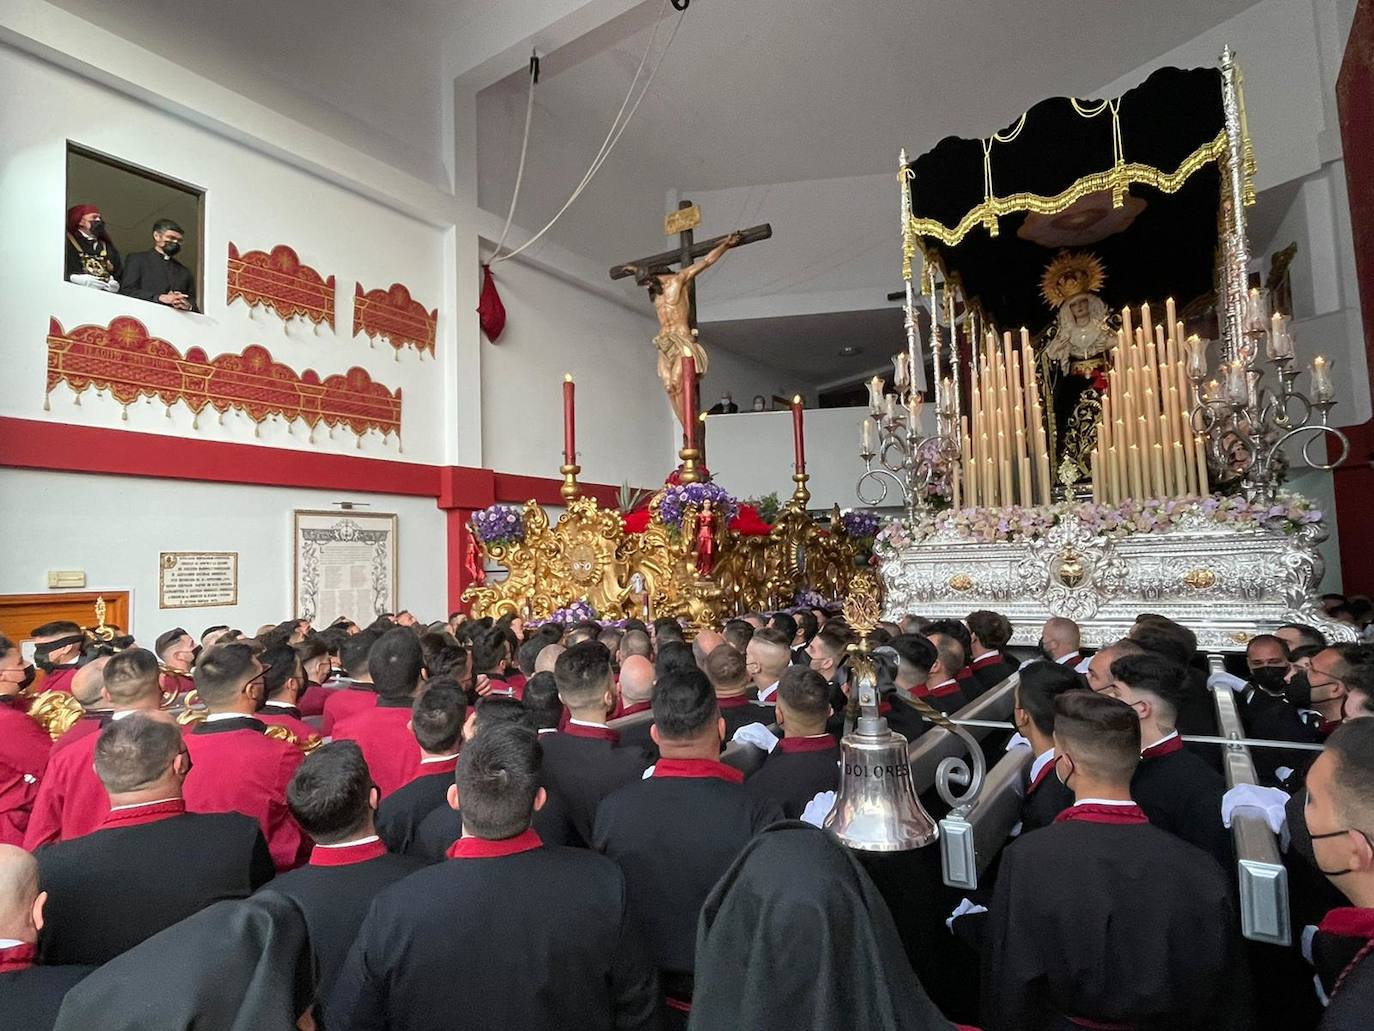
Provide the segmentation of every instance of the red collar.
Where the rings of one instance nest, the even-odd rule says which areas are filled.
[[[814,736],[800,737],[785,737],[778,742],[777,750],[786,753],[796,753],[819,752],[830,750],[837,747],[838,743],[833,735],[828,733]]]
[[[1059,823],[1075,821],[1120,825],[1143,824],[1150,822],[1138,805],[1119,806],[1085,803],[1072,806],[1057,815],[1054,822]]]
[[[1180,737],[1174,736],[1157,743],[1143,750],[1141,754],[1141,759],[1149,759],[1173,754],[1183,749],[1184,743]]]
[[[340,847],[327,847],[315,845],[310,854],[309,865],[315,867],[330,867],[351,865],[368,861],[386,854],[386,845],[378,838],[372,841]]]
[[[651,702],[646,701],[632,704],[623,707],[615,714],[617,718],[648,711],[652,708]]]
[[[472,837],[460,837],[448,850],[446,854],[451,859],[502,857],[541,848],[543,843],[538,834],[532,829],[527,829],[521,833],[510,838],[495,840]]]
[[[718,708],[724,710],[744,707],[754,703],[747,696],[743,695],[738,696],[724,697],[717,697]]]
[[[0,973],[14,972],[24,970],[34,965],[37,951],[34,943],[23,943],[0,950]]]
[[[1055,660],[1057,664],[1068,666],[1074,665],[1083,658],[1077,649]]]
[[[975,669],[981,666],[1001,661],[1002,656],[1000,652],[990,651],[973,659],[969,667]]]
[[[183,814],[186,810],[184,800],[179,798],[133,808],[114,810],[107,815],[100,829],[135,826],[156,822],[170,817]]]
[[[652,776],[656,778],[713,778],[735,783],[742,783],[745,777],[742,771],[714,760],[704,759],[673,759],[663,758],[655,765]]]
[[[1374,908],[1341,907],[1328,912],[1319,925],[1320,931],[1338,936],[1374,940]]]
[[[1055,761],[1052,757],[1040,770],[1033,780],[1029,784],[1027,792],[1028,797],[1036,791],[1047,779],[1054,772],[1056,765]]]
[[[959,692],[960,688],[956,679],[951,679],[931,689],[924,684],[918,686],[910,692],[917,697],[924,698],[928,697],[943,698]]]
[[[1331,734],[1342,724],[1343,720],[1338,719],[1334,720],[1323,720],[1317,729],[1320,736],[1326,738]]]
[[[451,775],[455,773],[458,757],[457,755],[432,762],[422,762],[419,766],[419,775],[423,776],[444,774]]]
[[[579,725],[569,721],[567,725],[561,728],[561,732],[569,736],[608,741],[613,744],[619,744],[620,736],[618,732],[607,727],[591,727]]]

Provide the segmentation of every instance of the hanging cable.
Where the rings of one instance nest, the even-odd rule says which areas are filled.
[[[657,40],[659,29],[663,22],[663,13],[670,0],[663,0],[651,37],[620,108],[605,139],[584,176],[567,200],[549,222],[522,245],[502,255],[494,256],[489,264],[493,264],[513,258],[535,243],[546,234],[579,197],[607,159],[646,95],[682,23],[681,15],[676,19],[662,50],[636,98],[635,88]]]
[[[507,217],[491,260],[497,260],[506,240],[516,210],[525,168],[528,144],[530,135],[535,87],[539,73],[539,60],[537,52],[532,51],[529,67],[529,81],[524,129],[515,183]]]

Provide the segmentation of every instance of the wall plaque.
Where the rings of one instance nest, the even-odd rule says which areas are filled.
[[[397,588],[397,518],[394,514],[299,510],[294,513],[294,615],[323,628],[342,615],[364,626],[381,613],[394,611]]]
[[[159,583],[159,608],[166,609],[237,606],[238,552],[162,552],[160,556]]]

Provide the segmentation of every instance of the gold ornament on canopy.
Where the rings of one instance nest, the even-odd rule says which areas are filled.
[[[1051,308],[1057,309],[1070,300],[1085,293],[1099,293],[1107,277],[1101,261],[1092,253],[1062,251],[1046,267],[1042,278],[1041,294]]]

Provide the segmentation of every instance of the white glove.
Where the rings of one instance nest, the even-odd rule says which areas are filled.
[[[1031,745],[1028,739],[1018,732],[1015,732],[1007,743],[1005,749],[1008,753],[1016,748],[1030,748]]]
[[[1257,785],[1239,785],[1226,792],[1223,796],[1221,811],[1223,825],[1230,829],[1237,809],[1258,810],[1265,818],[1266,823],[1275,834],[1283,833],[1286,821],[1285,808],[1290,796],[1281,790]]]
[[[1223,670],[1219,670],[1210,674],[1207,681],[1208,688],[1214,688],[1220,686],[1226,686],[1234,692],[1243,692],[1249,685],[1246,680]]]
[[[805,807],[801,816],[802,820],[817,827],[822,827],[825,819],[829,814],[835,803],[837,795],[834,790],[817,793]]]
[[[114,293],[118,293],[120,286],[119,281],[112,277],[104,282],[104,288],[109,292]]]
[[[82,273],[72,274],[69,281],[77,285],[99,289],[105,289],[105,280],[93,275]]]
[[[770,754],[777,745],[778,739],[765,725],[755,722],[738,728],[730,740],[734,742],[743,742],[759,748]]]
[[[973,903],[970,899],[964,897],[948,918],[944,921],[948,929],[952,932],[954,921],[962,916],[979,913],[988,913],[987,907]]]

